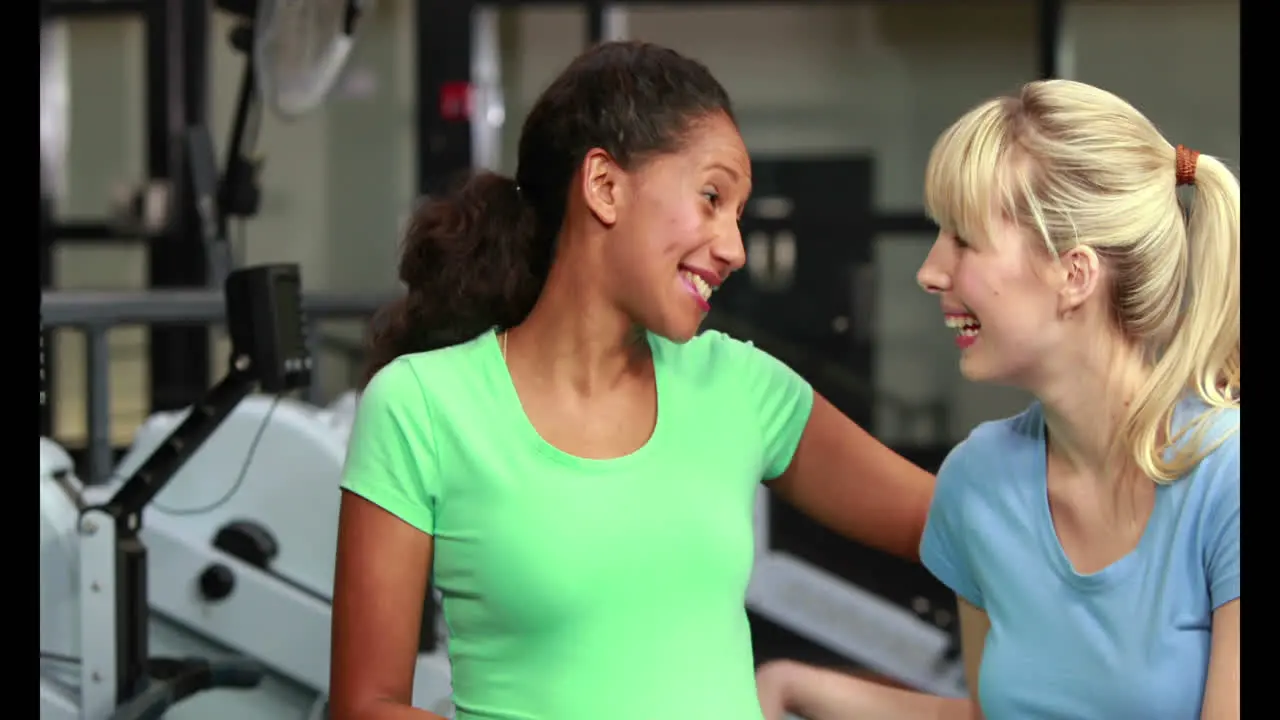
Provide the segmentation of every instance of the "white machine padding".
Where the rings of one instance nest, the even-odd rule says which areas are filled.
[[[41,510],[40,571],[40,639],[42,651],[74,657],[79,657],[79,541],[77,530],[79,511],[67,489],[77,492],[82,490],[81,482],[74,475],[72,460],[65,450],[51,440],[41,437],[40,442],[40,504]]]
[[[242,402],[144,512],[144,527],[165,528],[195,542],[210,543],[220,528],[234,521],[251,521],[269,530],[279,545],[279,556],[271,563],[273,572],[310,591],[328,597],[332,590],[341,473],[350,426],[349,412],[322,409],[290,399],[253,396]],[[155,414],[144,423],[116,473],[117,480],[136,469],[186,415],[185,411]],[[232,488],[260,428],[262,432],[241,485],[223,505],[204,513],[169,515],[164,509],[180,511],[208,506],[221,500]]]

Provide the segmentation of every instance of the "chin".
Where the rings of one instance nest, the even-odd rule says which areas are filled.
[[[1031,374],[1031,365],[1011,361],[1007,357],[1001,360],[976,354],[962,354],[960,361],[960,370],[963,377],[969,382],[1021,389],[1028,389],[1027,379]]]
[[[963,377],[970,382],[981,383],[998,383],[1001,375],[988,362],[984,362],[983,358],[975,354],[964,353],[960,359],[960,370]]]
[[[690,325],[686,323],[670,326],[661,330],[654,329],[653,332],[673,342],[680,344],[686,343],[696,337],[700,329],[701,323]]]
[[[683,313],[678,315],[674,314],[666,318],[661,323],[650,326],[650,331],[670,341],[681,344],[692,340],[699,333],[704,317],[700,312],[696,318]]]

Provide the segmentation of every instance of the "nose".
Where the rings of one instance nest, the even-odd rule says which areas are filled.
[[[929,253],[917,272],[916,279],[921,288],[927,292],[934,294],[939,294],[948,291],[951,286],[951,274],[954,261],[954,252],[939,234],[932,246]]]
[[[722,273],[727,275],[740,269],[746,264],[746,253],[740,228],[734,221],[724,232],[720,233],[711,246],[711,253],[714,260],[723,268]]]

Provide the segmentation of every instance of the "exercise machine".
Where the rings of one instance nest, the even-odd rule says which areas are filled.
[[[242,702],[228,698],[199,718],[226,718],[226,703],[235,702],[254,717],[323,717],[329,678],[331,606],[341,470],[355,405],[355,393],[346,393],[324,409],[288,398],[253,396],[241,403],[147,510],[144,535],[153,556],[151,606],[168,624],[168,641],[196,649],[211,641],[260,661],[269,682]],[[444,620],[431,610],[432,602],[423,618],[433,631],[423,643],[415,674],[414,705],[448,716],[452,711],[447,654],[435,639],[445,635]],[[119,467],[123,474],[131,471],[189,414],[187,410],[153,415],[142,425]]]
[[[134,470],[113,487],[97,493],[76,481],[67,454],[41,437],[41,661],[41,717],[50,720],[136,720],[161,717],[171,707],[196,694],[215,688],[253,688],[263,679],[260,664],[247,658],[179,659],[151,656],[148,590],[156,585],[151,575],[142,512],[235,408],[256,387],[279,394],[308,384],[311,362],[303,341],[299,276],[296,265],[267,265],[230,273],[225,283],[226,312],[233,350],[230,371]]]

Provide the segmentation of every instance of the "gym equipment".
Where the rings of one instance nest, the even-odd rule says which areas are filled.
[[[252,57],[260,96],[275,113],[284,118],[296,117],[318,106],[335,82],[351,51],[355,31],[365,3],[358,0],[311,0],[307,2],[286,2],[282,0],[256,0],[255,32]],[[243,0],[222,0],[223,7],[243,4]]]
[[[42,647],[42,660],[79,665],[78,686],[66,672],[41,671],[41,717],[50,720],[126,720],[161,717],[169,707],[197,693],[216,687],[255,687],[263,676],[257,663],[242,659],[219,660],[155,658],[149,653],[148,552],[142,533],[142,510],[197,451],[232,410],[256,385],[278,394],[304,386],[310,382],[310,358],[303,340],[298,269],[291,265],[270,265],[240,270],[228,276],[225,289],[228,325],[233,349],[230,371],[129,475],[109,495],[89,492],[71,477],[69,458],[42,438],[41,549],[42,640],[60,648],[61,652]]]
[[[355,393],[346,393],[324,409],[287,398],[251,397],[242,402],[146,511],[144,536],[153,557],[151,607],[191,644],[205,637],[261,662],[269,677],[278,676],[292,686],[255,693],[255,709],[288,708],[291,717],[300,717],[325,703],[329,678],[331,604],[341,470],[355,405]],[[451,711],[448,659],[442,648],[419,656],[414,687],[414,704],[444,715]],[[153,414],[141,427],[119,467],[126,473],[138,464],[190,411]],[[443,619],[427,617],[441,637],[445,632]],[[210,701],[210,719],[229,715]]]
[[[257,213],[261,199],[258,178],[262,161],[257,151],[261,104],[283,119],[294,120],[320,105],[332,87],[350,54],[359,20],[369,0],[216,0],[216,6],[242,20],[230,34],[230,43],[245,59],[223,172],[219,178],[209,128],[201,126],[191,129],[189,138],[194,186],[204,196],[216,196],[216,204],[208,203],[214,212],[205,211],[204,239],[215,275],[232,263],[226,243],[229,218],[249,218]]]

